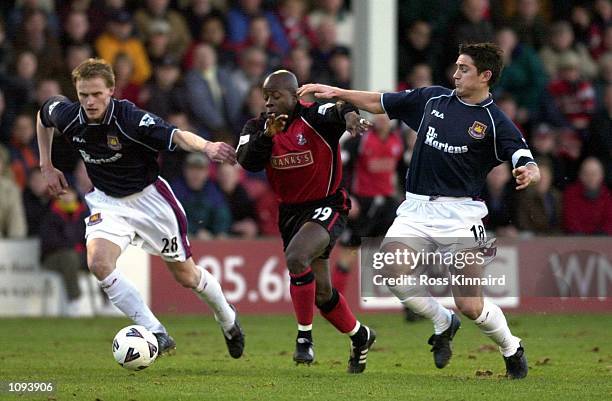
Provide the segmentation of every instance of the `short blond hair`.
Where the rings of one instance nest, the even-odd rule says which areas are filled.
[[[106,60],[99,58],[89,58],[77,66],[72,72],[72,80],[75,85],[78,80],[82,80],[96,78],[98,77],[103,79],[108,87],[111,88],[115,86],[115,76],[111,65]]]

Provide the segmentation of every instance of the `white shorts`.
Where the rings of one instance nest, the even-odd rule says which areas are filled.
[[[118,245],[122,251],[130,244],[140,247],[148,253],[161,256],[164,260],[172,262],[183,262],[191,256],[190,245],[187,236],[187,221],[185,213],[180,203],[165,180],[158,178],[156,182],[148,186],[141,192],[122,198],[111,197],[96,188],[84,197],[91,212],[90,216],[86,219],[86,238],[87,242],[97,238],[105,239]]]
[[[397,216],[386,234],[383,243],[400,242],[405,244],[416,251],[424,250],[432,252],[442,250],[454,252],[482,247],[487,241],[482,219],[488,214],[488,210],[484,202],[466,198],[439,197],[431,201],[429,196],[418,195],[406,192],[406,200],[398,207]]]

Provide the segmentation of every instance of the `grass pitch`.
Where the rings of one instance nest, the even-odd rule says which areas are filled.
[[[336,333],[332,327],[320,318],[315,319],[314,333],[316,361],[312,366],[295,366],[292,360],[295,326],[292,316],[242,316],[241,321],[247,334],[245,355],[238,361],[228,356],[219,328],[210,316],[166,317],[162,320],[176,340],[178,346],[176,355],[159,359],[149,368],[140,372],[129,372],[116,364],[111,354],[111,341],[117,331],[130,323],[127,319],[103,318],[74,320],[54,319],[0,319],[0,382],[4,382],[0,400],[143,400],[466,400],[570,400],[575,401],[612,399],[612,315],[509,315],[509,321],[514,333],[523,338],[530,366],[529,376],[525,380],[513,381],[500,377],[505,371],[502,358],[490,341],[466,318],[454,341],[454,356],[449,366],[441,371],[435,368],[426,341],[432,330],[430,322],[405,323],[400,314],[363,315],[361,320],[378,330],[378,340],[368,358],[368,367],[362,376],[345,374],[348,356],[348,339]],[[54,381],[57,390],[51,394],[10,394],[5,389],[8,381]]]

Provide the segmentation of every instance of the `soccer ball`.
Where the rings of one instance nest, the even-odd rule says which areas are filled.
[[[124,328],[119,331],[114,338],[112,345],[112,349],[115,360],[123,367],[129,370],[141,370],[146,368],[154,362],[158,355],[159,348],[157,339],[154,334],[141,325],[132,325]]]

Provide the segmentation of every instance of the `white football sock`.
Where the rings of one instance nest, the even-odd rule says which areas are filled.
[[[234,325],[236,314],[227,301],[223,293],[220,285],[216,278],[205,269],[200,266],[196,265],[196,268],[201,272],[201,277],[198,285],[194,291],[198,296],[201,299],[206,302],[213,311],[216,319],[219,323],[226,334]]]
[[[418,287],[410,286],[388,286],[389,290],[407,307],[414,312],[424,317],[428,318],[434,323],[434,334],[440,334],[449,328],[451,323],[452,315],[451,311],[443,306],[435,299],[428,294],[425,290]]]
[[[508,357],[515,354],[520,344],[521,339],[512,335],[509,328],[505,317],[502,311],[498,306],[486,299],[484,299],[484,304],[482,313],[475,321],[476,324],[484,334],[493,340],[499,347],[501,353],[506,357]]]
[[[137,324],[143,326],[153,333],[167,333],[166,329],[154,315],[145,303],[135,287],[116,269],[108,276],[99,283],[100,287],[105,291],[110,301],[120,310]]]

